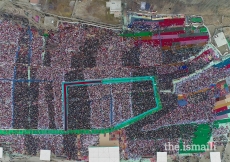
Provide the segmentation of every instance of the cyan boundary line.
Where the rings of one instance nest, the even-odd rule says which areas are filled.
[[[97,80],[91,80],[68,82],[62,82],[62,88],[64,88],[64,92],[63,97],[64,107],[62,108],[64,116],[64,124],[63,122],[64,130],[67,131],[68,129],[68,100],[67,102],[68,94],[68,87],[71,86],[86,86],[98,84],[115,84],[126,83],[135,82],[146,81],[151,80],[153,85],[154,93],[154,97],[156,98],[157,94],[157,90],[156,86],[155,77],[153,76],[144,76],[142,77],[138,77],[120,78],[116,78]],[[136,120],[136,118],[134,116],[131,121],[130,119],[123,122],[124,123],[126,123],[126,121],[130,122],[133,120],[137,121]],[[156,103],[156,108],[158,108],[158,103],[159,105],[160,100],[157,101],[157,98],[155,101]],[[122,125],[122,123],[121,123],[117,125]],[[138,114],[137,118],[139,116]]]
[[[86,80],[84,81],[80,81],[66,82],[62,82],[62,98],[63,106],[62,111],[64,115],[63,118],[63,127],[65,131],[67,131],[68,125],[68,100],[67,102],[68,94],[68,87],[77,86],[86,86],[94,84],[100,84],[101,82],[101,80]]]
[[[122,83],[128,82],[128,80],[133,81],[137,81],[138,82],[137,78],[142,78],[143,80],[141,81],[151,80],[153,85],[155,101],[156,101],[156,107],[149,110],[139,115],[129,119],[121,123],[109,128],[101,129],[94,129],[88,130],[90,129],[86,129],[66,130],[68,131],[62,130],[45,129],[40,130],[36,129],[7,129],[1,129],[0,131],[0,135],[22,134],[95,134],[110,133],[128,126],[156,112],[161,110],[162,109],[162,105],[160,101],[160,97],[158,91],[158,90],[154,76],[147,76],[149,77],[144,77],[126,78],[106,79],[102,80],[102,84],[116,84],[116,82],[110,83],[108,82],[116,80]],[[72,82],[63,82],[62,85],[62,97],[63,109],[64,107],[65,102],[66,103],[64,100],[66,89],[68,83],[74,83]],[[124,82],[122,82],[122,79],[124,79]],[[82,81],[78,81],[77,83],[81,82]]]

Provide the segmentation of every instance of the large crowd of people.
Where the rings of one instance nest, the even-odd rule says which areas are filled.
[[[176,154],[178,150],[177,150],[173,148],[170,149],[168,145],[168,141],[172,146],[179,145],[179,140],[181,139],[176,138],[172,139],[168,138],[170,139],[161,139],[143,140],[133,140],[128,142],[128,146],[127,150],[129,158],[132,159],[136,159],[138,160],[142,158],[140,157],[151,157],[154,155],[156,155],[156,152],[165,152],[167,148],[167,153],[170,154]]]
[[[145,31],[149,31],[147,32],[152,31],[157,31],[155,30],[160,28],[159,27],[158,23],[149,21],[136,21],[132,22],[130,25],[129,23],[129,28],[134,32]]]
[[[230,69],[221,68],[218,68],[212,67],[205,70],[199,72],[193,75],[189,76],[185,78],[182,78],[181,82],[178,82],[175,86],[175,93],[178,94],[185,94],[198,91],[203,89],[208,88],[213,84],[214,84],[223,79],[229,76]]]
[[[44,37],[35,27],[30,27],[23,18],[24,24],[16,24],[11,17],[0,21],[0,85],[2,92],[0,96],[0,129],[63,129],[64,121],[62,98],[63,93],[61,85],[63,81],[72,82],[70,81],[145,76],[157,76],[157,83],[160,90],[173,90],[173,80],[180,80],[174,85],[175,93],[160,93],[160,98],[163,107],[161,111],[157,112],[134,124],[125,128],[128,144],[127,150],[129,158],[152,155],[157,151],[164,151],[164,144],[169,142],[176,144],[181,136],[190,138],[197,127],[185,125],[194,122],[198,124],[213,121],[214,117],[211,111],[213,107],[215,94],[208,91],[196,94],[189,94],[208,87],[219,80],[228,76],[230,70],[211,67],[197,73],[196,71],[207,67],[211,61],[218,58],[213,50],[202,53],[198,56],[203,47],[182,48],[167,50],[162,50],[158,45],[143,43],[135,44],[136,40],[132,38],[121,38],[116,31],[87,25],[79,23],[75,24],[61,23],[57,31],[48,31],[48,37]],[[156,107],[152,82],[146,81],[141,82],[74,87],[68,88],[68,129],[97,129],[111,127],[149,110]],[[83,135],[79,137],[72,135],[10,135],[8,136],[0,136],[0,140],[11,141],[15,152],[36,155],[39,149],[49,149],[58,156],[64,154],[70,159],[76,159],[77,151],[83,156],[88,156],[88,146],[98,145],[99,135]],[[177,94],[187,94],[187,106],[181,106],[177,104]],[[145,22],[144,29],[155,28],[155,24],[149,24]],[[133,30],[141,28],[140,24],[136,22],[132,25],[137,25]],[[182,130],[178,125],[184,125]],[[189,59],[195,55],[196,59]],[[172,150],[171,154],[176,153]],[[214,131],[217,133],[222,131]]]
[[[175,63],[180,62],[189,58],[193,56],[197,55],[202,48],[203,47],[194,47],[192,48],[183,48],[171,50],[167,50],[162,54],[163,56],[163,63],[166,64]]]
[[[80,139],[80,155],[83,156],[88,156],[88,147],[97,146],[98,146],[99,142],[99,135],[81,135],[79,141]]]
[[[176,125],[194,123],[198,123],[196,124],[202,123],[211,122],[210,119],[214,120],[213,119],[213,115],[214,114],[210,113],[213,107],[213,104],[208,103],[211,101],[201,101],[195,104],[189,104],[185,106],[181,107],[179,107],[169,112],[169,113],[162,117],[153,124],[149,124],[145,126],[144,126],[143,130],[147,131],[150,130],[159,129],[159,128],[168,126],[172,125]]]

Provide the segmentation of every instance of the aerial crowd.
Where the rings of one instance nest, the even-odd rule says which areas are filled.
[[[2,93],[0,95],[0,129],[63,129],[65,118],[63,110],[63,95],[62,82],[90,80],[109,78],[119,78],[145,76],[157,76],[157,83],[163,110],[149,116],[144,119],[125,128],[127,140],[127,146],[124,150],[128,154],[123,158],[138,158],[145,155],[151,155],[158,151],[164,151],[164,144],[168,142],[177,145],[182,134],[189,139],[185,142],[191,142],[191,137],[196,127],[186,125],[190,123],[212,123],[215,119],[215,114],[211,113],[215,102],[216,91],[210,89],[210,85],[228,76],[230,69],[209,67],[211,61],[219,59],[219,55],[211,48],[200,45],[187,48],[184,46],[179,49],[162,50],[158,45],[140,42],[136,44],[136,39],[119,37],[119,31],[110,30],[78,23],[79,24],[60,23],[57,31],[48,31],[47,36],[41,35],[40,31],[34,27],[14,23],[11,19],[2,17],[0,23],[0,85]],[[67,90],[68,96],[68,106],[67,125],[69,129],[96,129],[112,127],[156,107],[152,82],[141,82],[72,87]],[[14,152],[33,155],[37,154],[39,149],[49,149],[56,155],[64,155],[69,159],[77,159],[77,155],[88,156],[88,147],[99,145],[99,135],[55,135],[12,135],[4,136],[0,135],[0,141],[10,141]],[[186,94],[187,104],[182,106],[178,105],[178,94]],[[224,131],[215,130],[215,135]],[[177,150],[172,150],[169,154],[174,154]],[[206,89],[206,90],[196,94],[195,92]],[[139,29],[137,22],[135,30]],[[155,26],[150,27],[153,31]],[[181,129],[180,124],[184,125]]]

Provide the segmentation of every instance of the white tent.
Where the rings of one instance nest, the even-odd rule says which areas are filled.
[[[119,148],[120,147],[90,147],[88,148],[89,150],[89,162],[118,162],[120,161]]]
[[[4,148],[0,147],[0,160],[3,156],[3,149]]]
[[[141,2],[141,10],[145,10],[146,4],[146,2]]]
[[[110,12],[118,12],[122,10],[121,1],[122,0],[111,0],[108,2],[106,2],[106,7],[110,8]]]
[[[226,80],[227,85],[230,86],[230,77],[227,77]]]
[[[40,150],[40,160],[50,161],[51,151],[52,150]]]
[[[221,152],[210,152],[210,156],[211,162],[221,162],[220,153]]]
[[[167,162],[167,152],[157,152],[157,162]]]

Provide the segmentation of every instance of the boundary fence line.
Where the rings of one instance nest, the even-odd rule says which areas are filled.
[[[154,95],[156,103],[156,107],[149,110],[139,115],[129,119],[112,127],[103,129],[86,129],[66,130],[61,130],[45,129],[47,130],[41,129],[1,129],[0,131],[0,135],[6,135],[19,134],[23,135],[28,134],[101,134],[113,132],[117,130],[121,129],[141,120],[146,117],[161,110],[162,109],[162,105],[160,99],[160,95],[159,95],[157,86],[156,81],[154,76],[146,76],[144,77],[139,77],[123,78],[119,78],[107,79],[97,80],[97,82],[101,80],[101,84],[115,84],[131,82],[147,81],[148,80],[152,81],[154,91]],[[77,86],[87,86],[87,84],[83,84],[83,83],[87,83],[87,81],[77,81],[75,82],[63,82],[62,85],[62,91],[63,95],[62,98],[63,106],[68,102],[64,102],[65,95],[63,94],[68,92],[67,89],[67,85],[72,86],[76,86],[76,84],[80,84]],[[93,84],[94,84],[92,80],[90,80],[88,85]]]

